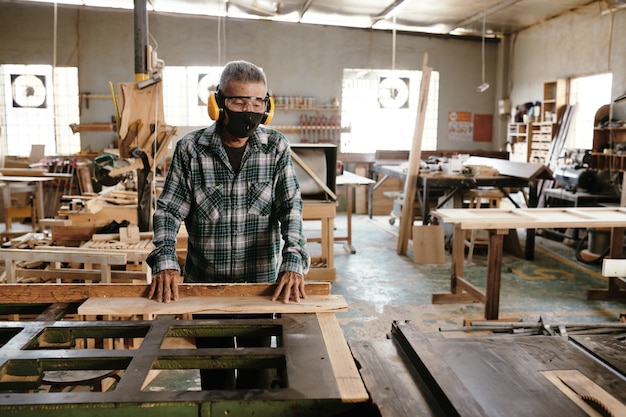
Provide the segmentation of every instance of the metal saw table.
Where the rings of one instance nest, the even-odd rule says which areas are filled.
[[[184,285],[180,287],[182,299],[168,304],[153,302],[156,309],[146,309],[148,319],[118,320],[108,310],[108,301],[143,296],[149,288],[144,285],[120,284],[73,285],[61,284],[3,285],[0,297],[0,312],[7,320],[0,323],[0,414],[4,416],[23,416],[42,415],[64,417],[86,415],[110,416],[131,415],[135,417],[153,415],[183,416],[242,415],[269,416],[329,416],[358,411],[368,406],[368,395],[333,312],[345,310],[347,306],[330,293],[328,283],[307,283],[307,299],[300,303],[270,302],[273,286],[252,284],[214,285]],[[252,368],[274,370],[282,382],[279,388],[240,390],[193,390],[151,391],[145,387],[149,373],[211,368],[228,369]],[[83,391],[51,392],[42,384],[46,371],[90,371],[115,372],[120,380],[104,392]],[[180,338],[238,336],[272,336],[276,342],[270,347],[222,348],[172,348],[172,341]],[[225,318],[223,314],[242,313],[243,304],[248,306],[247,313],[255,313],[256,306],[272,303],[276,318]],[[215,318],[190,320],[184,299],[203,299],[202,314],[216,314]],[[229,307],[223,299],[244,298],[246,302]],[[132,349],[118,348],[121,340],[135,340]],[[184,314],[160,314],[159,308],[184,311]],[[85,316],[80,308],[88,298],[92,303]],[[102,315],[93,310],[102,309]]]

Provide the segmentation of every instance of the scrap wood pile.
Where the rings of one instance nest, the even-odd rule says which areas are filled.
[[[5,263],[5,271],[0,278],[0,282],[17,283],[72,282],[90,282],[94,280],[123,282],[139,280],[145,282],[149,274],[144,260],[153,248],[151,232],[139,232],[138,227],[124,224],[124,227],[119,227],[117,232],[93,234],[92,239],[78,247],[57,246],[53,239],[42,234],[30,234],[12,240],[0,250],[0,257]]]
[[[34,249],[38,247],[49,247],[53,245],[53,241],[52,238],[43,233],[26,233],[24,235],[11,239],[1,246],[4,249]],[[49,264],[48,262],[44,262],[37,260],[31,261],[23,261],[18,264],[18,267],[22,269],[45,269]],[[6,281],[5,273],[4,270],[1,276],[0,274],[0,282]],[[41,282],[37,280],[34,281],[28,280],[25,282]]]

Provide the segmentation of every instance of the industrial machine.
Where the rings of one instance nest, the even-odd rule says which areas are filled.
[[[593,194],[614,193],[610,173],[589,168],[589,164],[591,157],[591,150],[574,149],[564,151],[560,159],[561,163],[555,171],[554,176],[557,187],[562,188],[573,193],[579,191],[583,191]]]

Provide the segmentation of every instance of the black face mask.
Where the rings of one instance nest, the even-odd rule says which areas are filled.
[[[242,138],[249,137],[260,124],[264,114],[249,112],[234,112],[225,107],[225,111],[228,117],[228,122],[225,126],[228,132],[237,138]]]

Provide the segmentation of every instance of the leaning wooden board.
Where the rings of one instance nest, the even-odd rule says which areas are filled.
[[[273,302],[270,297],[184,297],[168,303],[158,302],[146,298],[132,297],[114,297],[90,298],[78,307],[78,313],[82,315],[113,315],[120,316],[143,315],[182,314],[197,313],[212,314],[285,313],[285,314],[300,313],[335,312],[347,311],[347,305],[345,299],[339,295],[329,295],[327,296],[310,296],[297,302],[284,303],[278,300]]]

